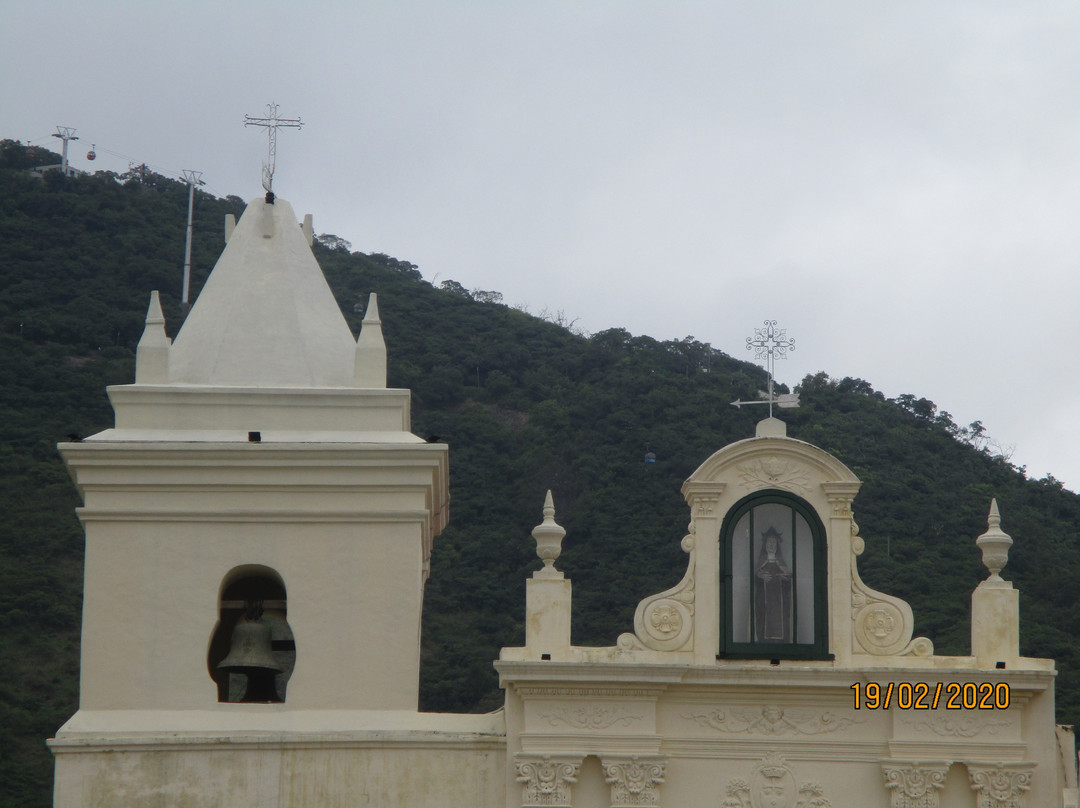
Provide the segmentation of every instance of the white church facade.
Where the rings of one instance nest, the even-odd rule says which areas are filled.
[[[550,494],[534,536],[543,565],[526,583],[526,645],[503,649],[495,664],[505,695],[504,709],[483,716],[418,712],[420,618],[432,544],[449,518],[448,448],[410,433],[410,392],[386,387],[386,351],[374,295],[354,340],[310,250],[310,219],[299,225],[287,201],[269,198],[250,202],[175,342],[169,342],[155,292],[138,349],[135,383],[108,388],[116,427],[60,448],[82,498],[86,556],[79,711],[48,741],[56,759],[56,808],[135,806],[154,808],[537,808],[1078,808],[1073,733],[1054,724],[1054,662],[1019,656],[1019,593],[1000,576],[1010,543],[994,503],[980,545],[989,574],[972,592],[971,656],[936,656],[929,639],[915,637],[909,604],[863,584],[856,563],[864,546],[851,510],[861,482],[836,457],[787,435],[782,421],[766,418],[753,436],[717,450],[682,485],[688,508],[685,575],[679,584],[640,602],[632,625],[607,648],[576,647],[571,640],[572,583],[556,568],[563,535]]]

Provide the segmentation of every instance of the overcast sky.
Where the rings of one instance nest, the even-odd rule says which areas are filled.
[[[337,234],[364,252],[383,252],[418,264],[426,279],[503,292],[506,302],[563,314],[591,333],[616,326],[665,340],[690,336],[747,360],[745,340],[766,318],[778,320],[798,347],[777,369],[777,379],[792,385],[813,371],[864,378],[891,398],[904,393],[930,398],[962,425],[977,419],[1033,478],[1051,474],[1080,491],[1080,7],[1072,0],[887,2],[874,0],[659,2],[273,2],[69,2],[4,0],[0,42],[0,136],[59,146],[49,135],[60,124],[78,129],[71,162],[78,168],[123,171],[132,160],[169,174],[196,168],[216,195],[258,196],[267,135],[241,123],[276,100],[281,117],[302,117],[303,129],[280,132],[274,189],[300,213],[314,213],[316,232]]]

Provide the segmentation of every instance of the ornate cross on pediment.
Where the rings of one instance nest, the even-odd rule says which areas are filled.
[[[738,400],[731,403],[738,408],[748,404],[768,404],[770,419],[774,402],[782,408],[794,408],[799,406],[798,394],[785,394],[778,397],[774,396],[773,388],[775,360],[786,358],[787,352],[795,349],[794,339],[787,338],[785,329],[776,328],[777,320],[765,320],[763,328],[756,328],[754,336],[746,338],[746,349],[755,351],[755,360],[765,360],[768,376],[768,395],[764,401],[745,402]]]

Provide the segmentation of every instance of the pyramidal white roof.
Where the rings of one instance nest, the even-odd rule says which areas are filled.
[[[356,343],[288,202],[278,198],[271,204],[260,198],[250,202],[169,351],[168,382],[176,384],[271,387],[354,387]]]

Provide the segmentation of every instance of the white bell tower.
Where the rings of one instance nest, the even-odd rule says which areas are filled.
[[[250,202],[174,344],[167,338],[157,292],[153,294],[138,354],[135,384],[109,387],[116,426],[84,440],[59,446],[85,504],[78,512],[86,532],[85,583],[79,710],[50,743],[57,758],[56,805],[91,804],[94,777],[113,778],[106,770],[90,774],[77,751],[140,742],[146,749],[195,737],[292,732],[329,733],[372,723],[362,715],[417,711],[421,607],[432,542],[448,520],[448,450],[410,433],[410,391],[386,388],[386,352],[373,294],[359,342],[355,341],[310,250],[310,227],[301,229],[287,201],[259,199]],[[250,621],[270,628],[263,688],[245,687],[256,669],[218,667],[232,648],[236,625]]]

